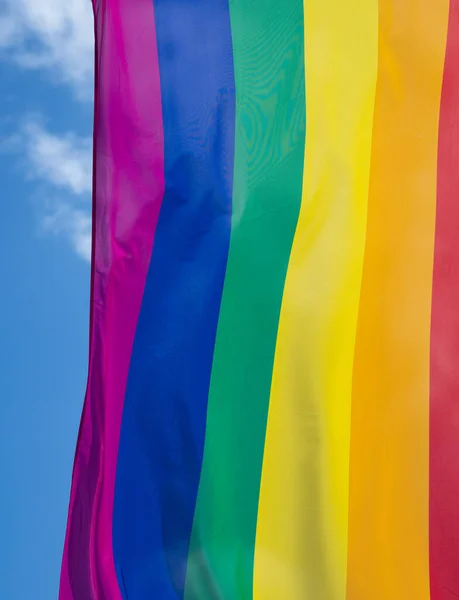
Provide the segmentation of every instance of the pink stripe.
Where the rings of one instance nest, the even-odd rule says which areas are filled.
[[[95,96],[93,254],[90,349],[88,385],[76,453],[59,594],[59,600],[121,600],[121,595],[115,571],[112,541],[112,523],[116,468],[122,412],[130,358],[164,187],[163,136],[159,72],[152,0],[94,0],[96,40],[96,92]]]

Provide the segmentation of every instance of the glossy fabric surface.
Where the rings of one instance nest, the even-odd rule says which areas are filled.
[[[59,600],[449,600],[459,595],[459,216],[459,6],[456,0],[276,0],[93,0],[96,44],[93,245],[89,377],[75,460],[60,587]]]

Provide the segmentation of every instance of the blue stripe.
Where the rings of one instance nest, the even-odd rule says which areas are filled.
[[[121,430],[115,496],[113,531],[114,555],[119,582],[125,600],[165,600],[183,598],[188,552],[203,455],[207,404],[214,345],[230,238],[235,125],[235,90],[231,33],[228,0],[154,0],[160,72],[165,141],[165,194],[157,227],[130,367]]]

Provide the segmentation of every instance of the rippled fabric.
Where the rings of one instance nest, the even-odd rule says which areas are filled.
[[[449,600],[459,595],[459,78],[459,4],[452,0],[93,0],[96,47],[93,246],[88,384],[75,458],[59,600]]]

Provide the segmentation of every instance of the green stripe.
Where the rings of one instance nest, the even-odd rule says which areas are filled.
[[[305,135],[303,0],[229,0],[235,64],[236,99],[236,129],[232,229],[228,262],[217,335],[209,396],[205,449],[188,562],[185,600],[245,600],[252,597],[252,586],[257,513],[265,434],[277,328],[286,272],[301,201]]]

